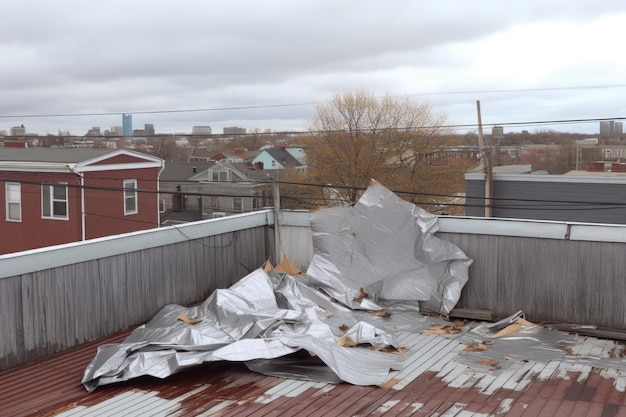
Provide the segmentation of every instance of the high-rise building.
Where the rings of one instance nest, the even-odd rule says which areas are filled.
[[[132,137],[133,135],[132,120],[132,115],[128,114],[123,114],[122,117],[122,124],[123,136],[126,137]]]
[[[615,122],[615,136],[622,136],[622,133],[624,133],[623,126],[622,122]]]
[[[210,135],[212,134],[212,130],[210,126],[193,126],[192,129],[192,134],[195,135]]]
[[[622,135],[623,131],[623,127],[622,122],[617,122],[610,120],[612,121],[600,121],[600,136],[604,138],[614,138]]]
[[[155,132],[154,125],[152,124],[145,124],[144,127],[144,135],[147,136],[155,136]]]
[[[113,126],[110,128],[110,132],[112,136],[122,136],[123,134],[123,127],[121,126]]]
[[[224,127],[223,130],[223,134],[228,135],[233,135],[246,134],[246,128],[234,127]]]
[[[606,121],[601,121],[600,124],[600,136],[603,137],[608,137],[609,133],[609,123]]]

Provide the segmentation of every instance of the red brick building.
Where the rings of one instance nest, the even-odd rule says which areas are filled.
[[[3,191],[0,195],[0,254],[8,253],[158,227],[159,223],[158,190],[158,178],[164,162],[159,158],[128,150],[25,148],[0,148],[0,181]]]

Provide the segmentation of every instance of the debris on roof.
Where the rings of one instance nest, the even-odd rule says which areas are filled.
[[[313,233],[314,255],[307,271],[311,285],[321,288],[339,302],[352,309],[381,310],[376,300],[408,300],[419,301],[424,308],[446,316],[458,301],[462,289],[468,278],[468,269],[472,262],[460,249],[451,243],[433,236],[438,229],[438,218],[426,211],[400,198],[379,183],[374,182],[353,208],[335,207],[312,213],[311,226]]]
[[[402,355],[407,349],[396,341],[399,330],[420,332],[433,322],[419,314],[420,303],[430,310],[446,315],[454,307],[467,280],[471,260],[457,247],[434,236],[437,229],[437,218],[412,204],[402,200],[380,184],[373,183],[354,207],[325,209],[311,215],[315,254],[306,274],[300,274],[286,259],[280,266],[281,272],[272,268],[258,268],[228,289],[218,289],[200,305],[189,307],[168,304],[147,323],[137,328],[121,343],[100,346],[95,357],[85,370],[82,383],[90,392],[97,387],[145,375],[163,378],[190,366],[212,361],[253,361],[273,359],[305,352],[330,368],[339,379],[357,385],[383,385],[388,379],[390,371],[402,369]],[[299,370],[286,371],[294,378],[310,379],[315,377]],[[252,364],[252,369],[274,372],[270,362]]]

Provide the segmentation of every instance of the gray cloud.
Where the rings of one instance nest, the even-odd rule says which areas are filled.
[[[272,0],[261,2],[237,0],[226,2],[189,0],[80,1],[76,0],[39,1],[25,0],[0,5],[0,12],[5,18],[0,28],[0,116],[144,111],[234,107],[255,105],[314,102],[328,99],[333,93],[365,87],[378,94],[414,94],[415,100],[428,100],[436,111],[446,112],[454,122],[475,122],[475,99],[481,99],[497,121],[616,116],[624,111],[612,90],[533,92],[514,94],[439,94],[449,92],[611,84],[620,84],[624,62],[616,49],[614,54],[597,55],[593,45],[619,45],[619,28],[614,40],[593,27],[595,19],[626,16],[626,6],[620,1],[543,1],[507,2],[493,0],[476,2],[458,1],[436,2],[407,0],[375,1],[302,1]],[[304,130],[314,106],[301,106],[194,113],[136,115],[135,120],[178,131],[189,131],[193,124],[236,125],[264,128]],[[43,133],[61,128],[83,134],[90,126],[120,124],[116,116],[41,118],[0,117],[0,130],[22,122],[32,131]],[[539,33],[555,25],[579,26],[591,41],[569,46],[569,34]],[[522,29],[528,40],[510,46],[497,40],[519,35]],[[553,49],[546,52],[544,44],[552,39]],[[499,72],[490,63],[498,63]]]

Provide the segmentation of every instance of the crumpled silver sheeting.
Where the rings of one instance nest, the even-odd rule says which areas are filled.
[[[163,378],[187,367],[213,361],[250,361],[250,368],[277,375],[267,361],[299,352],[308,352],[321,360],[340,380],[359,385],[381,385],[387,380],[390,370],[402,367],[402,355],[374,350],[366,346],[382,348],[397,347],[395,336],[399,330],[418,331],[429,326],[433,321],[420,315],[416,300],[424,301],[437,311],[449,311],[454,305],[467,278],[467,269],[471,261],[457,248],[432,236],[436,229],[436,218],[411,204],[403,202],[384,187],[376,184],[367,191],[357,206],[351,209],[329,209],[315,215],[316,256],[307,276],[292,276],[274,271],[255,270],[228,289],[216,290],[203,304],[192,307],[167,305],[147,323],[137,328],[121,343],[100,346],[96,355],[86,369],[82,381],[87,390],[145,375]],[[361,288],[375,297],[352,301],[362,293]],[[337,343],[342,337],[359,346],[347,347]],[[180,314],[199,321],[193,324],[178,320]],[[387,310],[392,316],[375,315],[370,310]],[[304,376],[287,370],[287,374],[297,377]]]
[[[582,336],[535,325],[528,325],[515,332],[505,336],[495,336],[497,331],[491,331],[497,324],[489,324],[483,323],[469,329],[464,333],[457,336],[458,342],[468,345],[479,343],[489,343],[488,349],[469,352],[461,351],[454,360],[469,367],[474,372],[487,372],[491,375],[498,375],[521,363],[532,361],[540,363],[559,362],[564,362],[592,367],[600,371],[604,368],[626,372],[626,362],[621,356],[621,350],[623,346],[620,342]],[[584,354],[573,353],[584,344],[594,348]],[[521,312],[500,321],[513,323]],[[482,360],[497,361],[497,366],[487,365],[480,365]],[[612,344],[614,349],[608,349]]]
[[[433,235],[438,229],[437,217],[402,199],[380,184],[376,183],[369,187],[355,206],[351,208],[336,207],[314,213],[311,222],[315,252],[307,273],[311,280],[310,284],[321,288],[341,303],[354,309],[379,310],[378,299],[397,300],[418,300],[429,310],[447,315],[457,303],[468,277],[468,269],[472,262],[458,247]],[[365,292],[369,297],[363,298]]]
[[[127,380],[144,375],[163,378],[189,366],[215,361],[242,361],[278,358],[304,349],[322,360],[341,380],[360,385],[375,385],[385,383],[390,369],[399,369],[403,356],[361,348],[339,346],[336,341],[342,336],[350,337],[355,343],[383,347],[395,344],[395,332],[399,329],[418,329],[427,327],[430,323],[417,310],[406,306],[389,317],[379,317],[363,311],[354,312],[332,301],[326,294],[303,284],[294,277],[273,272],[269,275],[259,268],[227,290],[218,290],[201,305],[188,308],[176,305],[167,305],[150,321],[134,330],[122,343],[100,346],[95,357],[85,370],[82,382],[90,392],[99,386]],[[195,324],[189,324],[177,319],[181,313],[202,321]],[[343,332],[339,326],[349,329]]]

